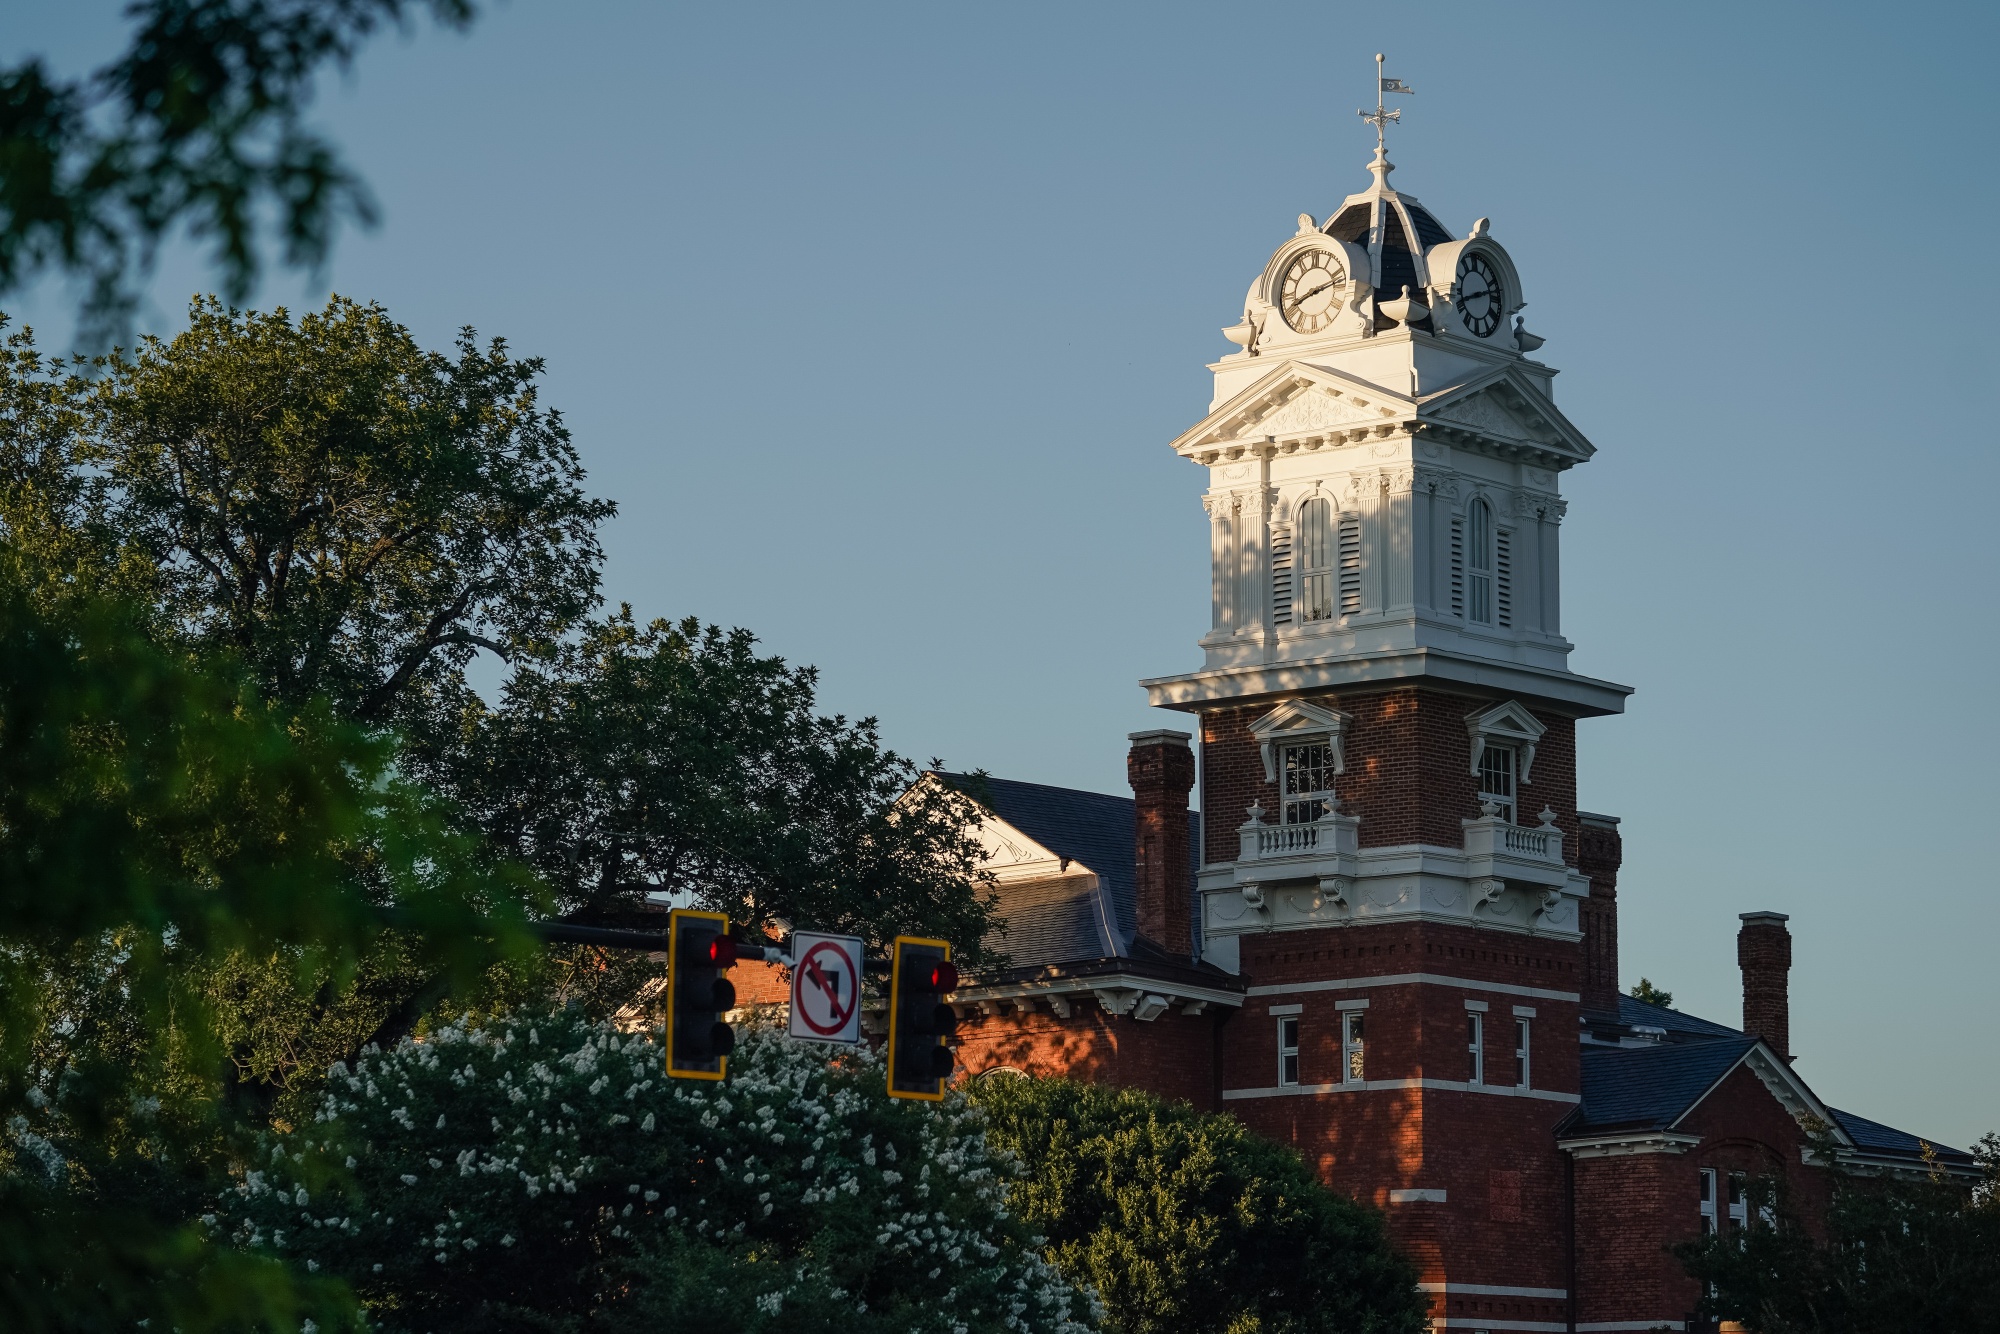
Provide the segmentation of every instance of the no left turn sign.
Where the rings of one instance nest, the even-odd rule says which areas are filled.
[[[792,939],[794,964],[791,987],[789,1031],[792,1037],[825,1042],[858,1043],[862,1040],[860,1028],[860,985],[862,977],[863,941],[860,937],[795,932]]]

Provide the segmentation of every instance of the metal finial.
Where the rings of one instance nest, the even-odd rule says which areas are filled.
[[[1376,128],[1378,137],[1378,158],[1386,156],[1386,124],[1400,121],[1400,109],[1387,109],[1385,103],[1385,94],[1394,93],[1412,95],[1414,90],[1399,79],[1387,77],[1383,71],[1384,55],[1378,52],[1375,57],[1377,65],[1377,106],[1373,112],[1362,109],[1357,109],[1357,115]]]

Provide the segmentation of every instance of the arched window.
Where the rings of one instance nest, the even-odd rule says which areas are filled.
[[[1295,549],[1298,566],[1297,618],[1301,622],[1327,620],[1333,617],[1335,546],[1330,504],[1325,498],[1312,498],[1300,507]]]
[[[1494,619],[1494,549],[1491,509],[1483,499],[1475,498],[1468,507],[1466,531],[1467,601],[1467,619],[1476,623],[1491,624]]]

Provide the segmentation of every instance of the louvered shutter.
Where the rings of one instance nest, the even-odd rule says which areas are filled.
[[[1340,614],[1344,616],[1358,613],[1361,609],[1361,540],[1359,516],[1353,512],[1341,515],[1338,534],[1338,554]]]
[[[1451,521],[1450,532],[1450,604],[1452,613],[1460,618],[1464,616],[1465,582],[1464,556],[1465,550],[1464,518],[1454,516]]]
[[[1500,627],[1511,627],[1512,621],[1511,594],[1511,530],[1502,528],[1496,531],[1496,552],[1495,573],[1497,622]]]
[[[1274,624],[1287,625],[1292,624],[1293,602],[1293,581],[1292,540],[1288,530],[1277,530],[1272,535],[1272,587]]]

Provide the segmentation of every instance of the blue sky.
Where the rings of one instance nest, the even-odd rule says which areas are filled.
[[[565,410],[597,490],[616,499],[606,590],[643,613],[747,625],[776,653],[819,665],[829,708],[877,716],[899,750],[1021,779],[1121,791],[1125,732],[1177,721],[1146,710],[1136,679],[1190,668],[1208,614],[1203,475],[1165,447],[1201,414],[1245,286],[1303,209],[1323,213],[1365,183],[1373,52],[1418,90],[1391,142],[1397,181],[1458,231],[1485,215],[1517,261],[1563,406],[1601,451],[1566,479],[1564,615],[1576,670],[1637,686],[1628,714],[1580,728],[1582,805],[1624,817],[1623,974],[1670,987],[1686,1009],[1736,1020],[1735,914],[1768,907],[1793,914],[1793,1040],[1800,1070],[1831,1102],[1959,1145],[2000,1124],[1999,998],[1995,762],[1998,457],[1992,398],[2000,265],[1993,257],[1996,10],[1971,4],[1049,4],[681,5],[511,0],[462,37],[424,29],[378,42],[323,88],[316,115],[380,198],[383,226],[344,237],[324,282],[274,274],[258,304],[316,305],[328,290],[377,301],[435,345],[466,323],[548,360],[547,399]],[[65,71],[102,63],[123,39],[115,2],[9,7],[0,53],[40,52]],[[166,257],[144,326],[171,333],[208,271],[184,250]],[[72,293],[48,285],[9,304],[55,345],[66,340]]]

